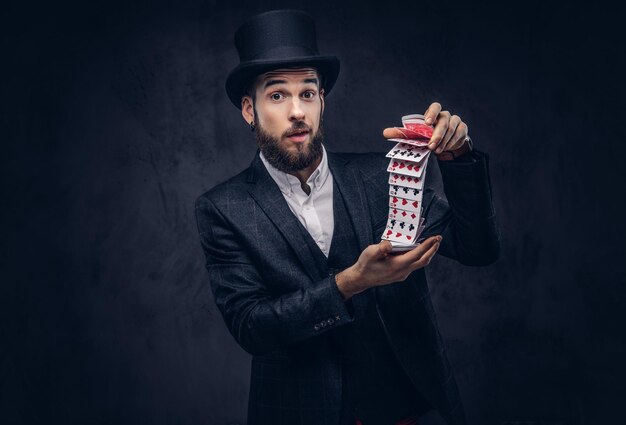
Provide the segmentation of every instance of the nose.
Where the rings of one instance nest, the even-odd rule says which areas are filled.
[[[304,119],[305,115],[300,101],[298,98],[294,97],[291,103],[290,113],[289,118],[292,121],[301,121]]]

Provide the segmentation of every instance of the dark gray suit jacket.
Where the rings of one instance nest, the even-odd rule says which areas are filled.
[[[229,330],[242,348],[253,355],[248,412],[248,424],[289,425],[337,425],[340,411],[342,378],[340,360],[329,344],[329,332],[354,320],[335,283],[334,275],[321,272],[311,257],[298,220],[289,208],[277,186],[263,165],[257,152],[251,167],[200,196],[196,202],[196,217],[214,299]],[[416,387],[450,424],[465,424],[463,409],[437,326],[423,268],[412,273],[406,281],[369,289],[376,292],[378,314],[398,360]],[[499,238],[491,196],[487,155],[474,151],[462,161],[439,162],[448,203],[434,193],[427,177],[423,201],[427,228],[424,235],[442,234],[443,238],[439,253],[467,265],[488,265],[499,256]],[[350,217],[357,231],[359,251],[379,240],[388,219],[388,161],[384,153],[364,154],[328,153],[330,170],[349,208]]]

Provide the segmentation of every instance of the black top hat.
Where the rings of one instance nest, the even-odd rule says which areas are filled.
[[[338,58],[334,56],[321,56],[318,52],[316,39],[315,24],[311,16],[300,10],[274,10],[254,16],[244,23],[237,31],[235,35],[235,44],[239,54],[240,64],[230,72],[226,82],[226,91],[231,101],[236,107],[241,108],[241,98],[255,76],[274,69],[301,66],[316,68],[322,76],[321,84],[327,96],[336,81],[340,66]]]

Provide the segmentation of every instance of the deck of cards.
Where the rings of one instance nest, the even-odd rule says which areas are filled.
[[[390,241],[393,247],[392,252],[402,252],[410,250],[419,245],[419,238],[425,226],[422,215],[422,195],[430,151],[427,146],[433,132],[432,126],[426,125],[424,121],[424,116],[419,114],[413,114],[402,117],[403,127],[395,127],[403,137],[387,139],[397,144],[386,155],[390,160],[387,170],[390,174],[389,181],[389,214],[387,224],[381,239]]]

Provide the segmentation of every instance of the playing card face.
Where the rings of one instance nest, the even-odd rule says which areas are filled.
[[[413,188],[422,189],[424,181],[418,178],[396,173],[391,173],[388,181],[390,185],[398,185]]]
[[[390,185],[389,196],[396,196],[411,200],[422,201],[422,189],[408,187],[396,185]]]
[[[395,208],[418,213],[421,211],[421,201],[413,200],[402,198],[395,196],[389,196],[389,208]]]
[[[417,226],[419,226],[423,220],[423,218],[421,218],[419,213],[411,211],[403,210],[396,208],[390,208],[389,213],[389,218],[398,220],[408,222]]]
[[[411,161],[420,163],[426,158],[431,151],[427,148],[399,142],[388,152],[386,156],[390,158],[394,158],[398,159]]]
[[[402,116],[403,128],[396,127],[403,137],[388,139],[397,143],[387,155],[390,161],[387,171],[390,172],[389,182],[390,186],[389,195],[389,215],[386,228],[381,238],[391,242],[394,252],[405,252],[419,245],[418,239],[425,228],[424,219],[421,215],[424,179],[430,152],[426,147],[432,135],[433,127],[424,124],[424,116],[419,114]]]
[[[400,242],[404,244],[412,244],[415,240],[418,227],[414,222],[397,219],[389,218],[385,229],[381,238],[392,241]]]
[[[417,163],[410,161],[400,160],[392,157],[386,171],[420,178],[422,176],[424,167],[421,163]]]
[[[408,243],[391,240],[392,248],[392,252],[405,252],[414,248],[420,245],[424,238],[419,238],[423,232],[425,228],[424,222],[424,218],[421,218],[417,230],[416,234],[412,243]],[[383,239],[388,230],[386,229],[381,239]]]

